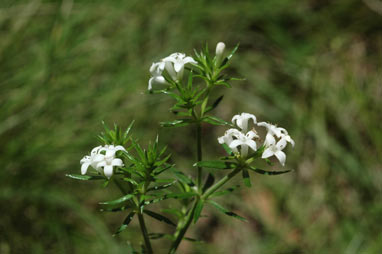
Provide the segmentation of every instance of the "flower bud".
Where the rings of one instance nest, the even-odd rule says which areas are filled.
[[[225,48],[225,44],[223,42],[219,42],[216,47],[216,61],[217,65],[219,65],[222,59]]]
[[[223,42],[219,42],[216,47],[216,56],[221,56],[223,53],[225,49],[225,44]]]

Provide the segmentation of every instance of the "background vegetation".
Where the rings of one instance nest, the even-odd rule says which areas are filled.
[[[379,0],[314,0],[220,1],[216,0],[150,1],[143,0],[113,1],[43,1],[38,0],[22,1],[0,0],[0,253],[128,253],[127,241],[137,243],[141,240],[136,223],[116,238],[111,236],[123,219],[123,214],[105,214],[98,211],[97,202],[119,196],[118,190],[101,188],[97,183],[78,182],[64,177],[66,173],[79,173],[79,160],[96,145],[95,136],[102,130],[101,121],[116,122],[125,127],[135,118],[136,123],[133,134],[146,144],[159,132],[162,144],[170,143],[170,149],[176,151],[174,160],[193,174],[189,157],[193,154],[192,129],[178,128],[169,133],[159,128],[158,121],[175,118],[167,111],[172,100],[159,95],[145,95],[151,63],[173,52],[182,51],[191,54],[193,48],[200,48],[207,41],[212,49],[218,41],[224,41],[229,49],[240,41],[239,53],[234,57],[231,71],[237,76],[245,77],[247,81],[234,83],[234,88],[218,91],[226,97],[216,115],[228,121],[233,114],[244,111],[254,113],[259,119],[279,124],[289,130],[296,143],[295,149],[288,148],[287,168],[296,169],[293,173],[276,177],[252,176],[254,186],[250,189],[243,187],[223,203],[250,220],[246,223],[219,216],[210,210],[188,234],[205,242],[197,244],[183,243],[179,253],[326,253],[365,254],[380,253],[382,246],[382,165],[381,161],[382,149],[382,83],[382,8]],[[205,127],[203,131],[207,159],[224,153],[215,141],[224,129]],[[151,225],[158,231],[172,230],[150,220]],[[157,251],[165,250],[166,246],[154,243]]]

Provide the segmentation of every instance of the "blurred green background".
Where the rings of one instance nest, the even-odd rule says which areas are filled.
[[[193,162],[188,156],[194,149],[192,130],[185,128],[172,129],[170,134],[159,127],[158,122],[175,118],[168,110],[173,101],[161,95],[145,95],[151,63],[173,52],[191,53],[208,42],[212,51],[218,41],[224,41],[230,49],[239,41],[241,46],[234,58],[230,72],[236,76],[245,77],[246,81],[233,83],[234,88],[218,90],[218,94],[226,94],[222,104],[215,113],[225,120],[242,111],[255,114],[260,121],[270,121],[286,128],[297,143],[294,149],[288,148],[286,168],[295,169],[293,173],[275,177],[252,175],[253,188],[243,188],[221,202],[249,220],[245,223],[222,216],[207,208],[198,224],[188,234],[205,242],[197,244],[183,243],[178,253],[330,253],[361,254],[382,253],[382,130],[382,2],[378,0],[313,0],[221,1],[215,0],[151,1],[141,0],[117,1],[43,1],[38,0],[22,1],[0,0],[0,253],[128,253],[127,241],[138,244],[141,238],[136,221],[118,237],[111,237],[126,215],[100,213],[97,202],[118,197],[119,193],[112,187],[104,189],[98,183],[78,182],[65,177],[65,173],[80,173],[79,160],[97,144],[95,137],[102,129],[101,121],[111,124],[115,122],[126,127],[133,118],[137,121],[132,133],[145,144],[159,132],[162,144],[168,143],[176,161],[183,165],[189,165]],[[224,153],[215,141],[225,130],[206,126],[203,130],[206,158],[213,158]],[[148,219],[152,231],[171,230]],[[153,242],[159,254],[166,250],[166,243]]]

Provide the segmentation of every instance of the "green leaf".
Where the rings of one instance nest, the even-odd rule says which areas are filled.
[[[120,233],[126,229],[129,224],[132,220],[134,216],[137,213],[133,212],[130,212],[126,218],[125,219],[121,226],[119,228],[114,235],[116,235]]]
[[[177,120],[169,121],[165,122],[161,122],[160,125],[163,127],[179,127],[188,125],[194,122],[193,121],[192,119],[179,119]]]
[[[164,189],[169,187],[173,185],[175,182],[170,182],[172,183],[169,183],[162,185],[152,187],[147,190],[147,192],[155,190],[155,191],[158,190]]]
[[[160,220],[158,221],[164,222],[170,225],[175,226],[177,225],[171,221],[171,220],[166,217],[162,215],[149,210],[144,210],[143,212],[152,217],[155,219]]]
[[[210,173],[209,173],[206,181],[202,189],[202,190],[204,193],[206,189],[207,190],[210,186],[211,187],[214,182],[214,180],[215,180],[213,175]]]
[[[98,203],[101,205],[118,205],[127,201],[131,199],[134,195],[130,194],[128,194],[122,197],[112,201],[102,202]]]
[[[182,172],[177,170],[173,168],[172,169],[173,173],[174,173],[176,178],[181,182],[185,184],[186,184],[191,187],[195,186],[195,183],[188,177]]]
[[[225,195],[231,193],[235,190],[241,186],[239,185],[235,185],[237,186],[231,187],[229,188],[221,191],[217,191],[212,194],[211,197],[213,197]]]
[[[174,193],[166,194],[161,197],[150,200],[144,202],[145,205],[156,203],[161,201],[164,200],[172,198],[177,199],[185,199],[193,197],[197,195],[196,193],[188,192],[184,192],[182,193]]]
[[[66,176],[77,180],[101,180],[105,179],[105,177],[100,175],[86,175],[70,174],[66,174]]]
[[[213,116],[207,116],[203,118],[202,121],[205,122],[215,125],[227,125],[231,126],[232,124],[221,119]]]
[[[239,43],[238,43],[228,56],[224,58],[224,59],[221,65],[222,66],[226,65],[229,60],[230,60],[237,50],[239,46]]]
[[[212,160],[214,161],[201,161],[194,164],[193,166],[204,167],[208,168],[223,169],[232,169],[236,168],[238,164],[234,162],[217,160]]]
[[[193,217],[194,223],[196,223],[200,216],[204,205],[204,201],[202,200],[198,200],[198,201],[195,208],[194,215],[194,219]]]
[[[243,221],[247,221],[246,219],[242,217],[231,211],[230,211],[223,207],[219,204],[212,200],[208,200],[207,202],[212,205],[216,208],[221,212],[227,215]]]
[[[268,175],[278,175],[287,173],[292,171],[292,170],[276,171],[267,171],[250,166],[249,169],[259,174]]]
[[[211,106],[207,107],[205,111],[205,113],[207,113],[211,111],[217,107],[220,103],[222,100],[224,96],[223,94],[222,96],[218,97]]]
[[[179,218],[182,218],[184,216],[182,212],[179,210],[174,208],[170,208],[168,209],[162,209],[161,212],[162,212],[174,215]]]
[[[251,183],[249,174],[247,169],[243,169],[242,171],[242,175],[243,177],[244,183],[247,187],[251,187]]]

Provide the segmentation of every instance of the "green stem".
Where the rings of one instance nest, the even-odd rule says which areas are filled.
[[[185,223],[180,230],[176,233],[175,237],[176,237],[175,241],[173,242],[170,249],[168,253],[171,254],[177,253],[176,252],[176,251],[185,234],[193,219],[196,206],[197,202],[197,200],[196,199],[192,207],[189,211],[186,218]]]
[[[197,128],[196,132],[197,136],[197,160],[198,162],[202,161],[202,148],[201,139],[202,141],[201,132],[201,123],[197,123]],[[202,183],[202,167],[198,166],[197,185],[199,190],[201,189]]]
[[[202,196],[202,199],[206,199],[222,186],[232,178],[243,169],[240,166],[236,168],[227,175],[225,176],[221,179],[215,184],[208,189]]]
[[[144,239],[146,250],[148,254],[152,254],[153,252],[149,238],[146,226],[145,225],[144,219],[142,214],[139,210],[138,215],[138,217],[140,226]]]

